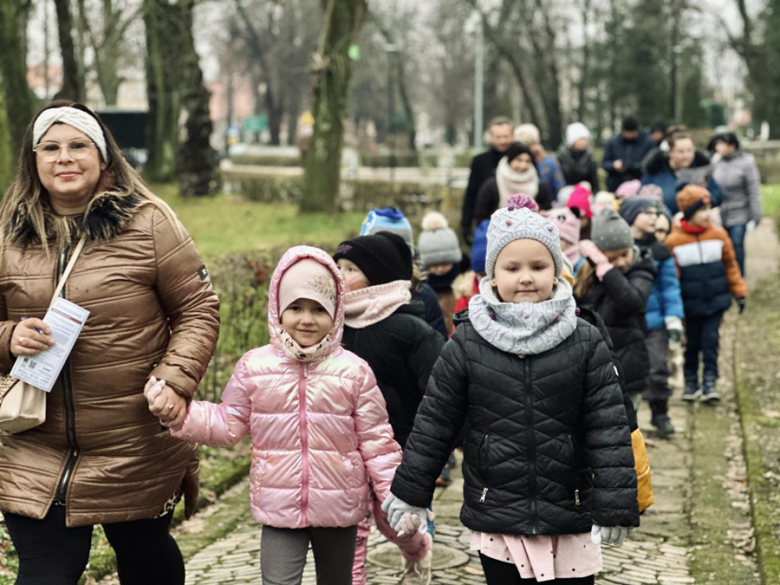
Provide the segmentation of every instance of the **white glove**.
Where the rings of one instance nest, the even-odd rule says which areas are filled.
[[[418,530],[422,533],[427,532],[427,509],[410,505],[390,493],[382,504],[381,508],[387,515],[389,525],[395,530],[402,533],[407,526],[407,522],[402,522],[404,514],[411,514],[419,518],[419,526]]]
[[[758,223],[754,220],[750,220],[746,225],[746,232],[748,233],[752,233],[755,229]]]
[[[668,316],[664,319],[669,339],[668,346],[673,351],[681,347],[682,343],[683,324],[681,318],[674,316]]]
[[[591,536],[592,541],[595,545],[601,543],[613,546],[622,546],[626,538],[631,531],[631,527],[602,527],[594,524],[592,527]]]

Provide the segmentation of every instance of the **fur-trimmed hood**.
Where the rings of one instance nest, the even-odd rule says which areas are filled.
[[[48,209],[44,209],[44,222],[47,238],[52,239],[56,237],[57,231],[56,222],[63,222],[66,232],[74,235],[86,233],[89,241],[108,241],[119,235],[138,210],[150,201],[135,194],[128,195],[109,191],[100,194],[93,198],[84,214],[65,218],[58,218]],[[24,201],[14,212],[5,230],[9,241],[14,244],[26,246],[40,243],[33,221],[28,204]]]
[[[655,151],[649,154],[644,165],[644,172],[653,175],[658,173],[666,169],[670,170],[668,155],[669,154],[657,148]],[[710,164],[710,158],[702,152],[696,150],[694,160],[689,168],[697,168],[706,166]]]

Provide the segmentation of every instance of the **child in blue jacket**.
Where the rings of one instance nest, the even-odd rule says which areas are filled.
[[[652,413],[651,422],[661,437],[667,437],[676,432],[668,414],[668,402],[672,392],[667,380],[670,374],[667,358],[669,344],[679,343],[682,337],[684,312],[680,284],[674,259],[666,246],[656,238],[655,233],[658,215],[663,212],[658,203],[646,198],[637,197],[627,199],[620,208],[620,214],[631,227],[631,232],[637,246],[643,250],[650,250],[657,269],[656,281],[648,298],[645,317],[648,331],[645,341],[649,359],[650,371],[643,397],[649,403]]]

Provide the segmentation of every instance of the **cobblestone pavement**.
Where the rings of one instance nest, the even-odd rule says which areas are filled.
[[[656,438],[649,423],[649,410],[644,404],[639,411],[639,422],[646,439],[651,466],[655,503],[642,517],[642,524],[621,548],[603,548],[604,568],[595,581],[599,585],[685,585],[697,582],[690,574],[689,564],[698,547],[689,547],[692,537],[691,518],[693,429],[688,428],[691,418],[688,406],[681,401],[679,384],[670,405],[670,414],[678,433],[670,441]],[[260,584],[260,529],[250,517],[247,506],[241,510],[241,521],[232,533],[192,556],[187,563],[187,585]],[[459,470],[453,470],[454,483],[449,487],[437,489],[434,504],[436,515],[433,585],[469,585],[485,583],[476,552],[469,550],[469,532],[458,520],[462,497],[462,481]],[[388,585],[399,582],[400,556],[374,527],[369,542],[369,585]],[[769,222],[764,222],[754,236],[748,239],[749,276],[759,275],[775,268],[779,250]],[[313,559],[310,554],[303,581],[307,585],[315,584]],[[731,507],[749,507],[746,496],[742,494],[732,497]],[[735,453],[728,457],[732,465],[744,466],[739,448],[735,448]],[[753,562],[748,556],[736,554],[736,561],[749,565]],[[722,347],[724,364],[728,358],[728,344]],[[732,526],[736,538],[741,537],[740,526]],[[750,523],[746,518],[743,532],[750,533]],[[744,485],[737,481],[736,491],[744,491]],[[729,384],[728,376],[724,376],[724,386]]]
[[[604,548],[604,569],[597,579],[598,584],[640,585],[644,584],[683,585],[696,582],[689,575],[687,550],[683,545],[688,536],[685,502],[687,493],[690,451],[685,434],[687,410],[679,399],[672,402],[671,414],[678,432],[673,442],[654,439],[652,431],[646,431],[653,471],[653,481],[657,503],[644,514],[641,527],[622,548]],[[433,583],[439,585],[471,585],[485,582],[476,552],[469,550],[469,532],[458,520],[462,495],[462,482],[459,471],[455,470],[451,487],[437,489],[434,504],[436,519]],[[192,556],[187,563],[187,585],[243,584],[260,584],[260,529],[246,511],[235,531]],[[383,585],[397,583],[400,575],[400,556],[374,527],[369,543],[369,585]],[[304,584],[315,584],[313,560],[310,556],[304,575]],[[649,425],[647,409],[640,409],[640,423],[644,428]]]

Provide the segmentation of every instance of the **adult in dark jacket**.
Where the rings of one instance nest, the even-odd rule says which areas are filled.
[[[645,158],[656,146],[651,137],[640,130],[636,118],[628,117],[623,120],[621,133],[615,135],[606,143],[601,166],[607,171],[607,190],[614,193],[621,184],[627,181],[641,178],[642,173],[642,162]]]
[[[643,185],[654,184],[661,188],[663,192],[663,202],[672,217],[678,212],[676,197],[679,187],[684,184],[691,183],[702,185],[710,192],[712,206],[717,206],[721,204],[723,197],[721,187],[712,177],[712,168],[709,157],[696,149],[691,136],[687,131],[676,131],[669,135],[667,142],[669,146],[669,152],[665,153],[660,149],[649,155],[645,162],[641,181]]]
[[[490,138],[491,148],[487,151],[474,157],[471,164],[469,179],[463,202],[461,222],[462,233],[467,242],[471,242],[473,230],[473,214],[478,192],[484,182],[494,176],[496,168],[513,141],[511,120],[504,117],[497,117],[490,122]]]
[[[500,207],[504,207],[510,196],[521,193],[535,200],[541,210],[550,210],[554,201],[554,195],[547,182],[541,182],[530,148],[520,143],[514,143],[507,151],[506,156],[501,160],[494,176],[483,184],[479,191],[474,211],[474,220],[477,225],[489,218]]]
[[[566,144],[561,146],[557,154],[567,185],[575,185],[583,181],[589,182],[591,191],[595,193],[599,190],[599,183],[596,163],[589,148],[590,132],[581,122],[568,125],[566,132]]]
[[[495,213],[489,225],[486,273],[479,290],[437,361],[392,487],[392,494],[383,504],[394,527],[407,510],[419,518],[423,507],[431,500],[434,481],[456,434],[467,420],[468,426],[464,444],[464,503],[460,518],[481,542],[480,554],[488,583],[500,583],[486,569],[496,564],[486,552],[488,539],[517,534],[547,547],[551,563],[559,535],[587,549],[592,544],[591,535],[607,534],[607,541],[619,544],[628,527],[638,525],[636,482],[626,413],[611,354],[597,329],[577,317],[570,285],[560,277],[564,261],[556,226],[534,211],[531,199],[519,197]]]
[[[642,252],[636,247],[628,224],[615,211],[610,210],[599,213],[594,219],[592,235],[593,241],[580,241],[580,251],[588,261],[580,270],[575,291],[578,305],[599,313],[605,322],[614,346],[615,355],[622,364],[626,377],[627,390],[636,404],[645,384],[649,370],[647,350],[645,344],[646,329],[645,316],[647,300],[652,290],[656,274],[656,268],[651,254],[647,251]]]

